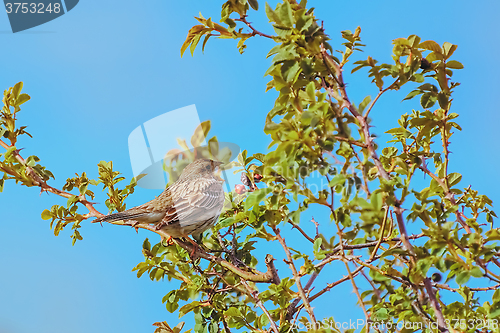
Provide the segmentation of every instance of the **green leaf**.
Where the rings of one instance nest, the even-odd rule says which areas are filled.
[[[301,32],[308,30],[311,25],[313,24],[314,20],[315,19],[311,16],[306,14],[301,14],[297,19],[296,24],[296,28]]]
[[[439,44],[434,41],[430,40],[428,40],[421,43],[420,43],[418,47],[421,48],[432,51],[437,53],[442,54],[442,50]]]
[[[205,47],[208,41],[208,39],[213,35],[207,34],[204,39],[202,45],[202,52],[204,52]]]
[[[252,156],[256,159],[261,162],[264,162],[265,156],[264,154],[260,153],[256,153]]]
[[[448,181],[448,184],[450,187],[455,185],[459,183],[461,181],[462,177],[463,176],[459,173],[452,173],[447,176]]]
[[[221,228],[224,228],[229,226],[232,225],[238,221],[233,217],[229,217],[221,221],[219,224]]]
[[[152,250],[151,249],[151,245],[147,237],[144,241],[142,246],[143,248],[144,249],[148,251]]]
[[[418,90],[414,90],[408,94],[402,101],[411,99],[416,96],[423,93],[422,91]]]
[[[441,108],[443,109],[447,109],[448,107],[449,102],[448,98],[446,94],[442,92],[439,92],[437,96],[438,101]]]
[[[500,301],[500,289],[496,289],[494,293],[493,294],[492,299],[495,303],[496,302]]]
[[[203,35],[204,34],[200,32],[200,33],[195,36],[192,40],[190,47],[190,51],[192,56],[194,55],[194,50],[195,52],[196,47],[200,40]]]
[[[29,100],[30,100],[30,96],[28,94],[22,93],[24,94],[20,94],[18,98],[16,98],[16,104],[17,106],[21,105]]]
[[[382,253],[381,258],[395,254],[398,254],[403,255],[407,254],[407,251],[401,248],[392,248]]]
[[[245,210],[247,210],[254,206],[259,204],[265,197],[268,194],[273,190],[270,188],[262,188],[264,189],[260,189],[253,192],[246,198],[244,206]]]
[[[475,267],[471,270],[470,271],[470,275],[477,278],[483,277],[484,275],[483,273],[479,267]]]
[[[428,56],[427,54],[426,60],[430,63],[437,60],[442,60],[443,58],[443,56],[439,53],[435,52],[431,52]]]
[[[363,111],[368,105],[371,101],[371,96],[367,95],[369,96],[366,96],[360,104],[358,108],[359,109],[359,113],[362,113]]]
[[[463,271],[458,274],[457,275],[455,279],[457,284],[461,285],[466,283],[469,279],[470,277],[470,273],[467,271]]]
[[[183,306],[179,309],[179,317],[181,317],[190,312],[194,309],[198,307],[200,303],[198,301],[194,301],[191,303],[187,304]]]
[[[43,220],[47,220],[51,219],[53,215],[50,211],[46,209],[47,210],[45,210],[41,213],[41,217]]]
[[[248,0],[248,2],[252,9],[253,9],[257,11],[259,7],[259,5],[257,0]]]
[[[180,51],[181,53],[181,57],[192,42],[195,37],[198,36],[198,40],[199,42],[200,33],[205,29],[205,25],[197,25],[192,27],[189,31],[187,36],[186,39],[181,47]]]
[[[294,22],[292,10],[290,3],[288,1],[284,1],[279,7],[276,12],[283,25],[290,28],[293,27]]]
[[[375,320],[379,321],[383,321],[388,319],[389,318],[388,314],[388,310],[385,308],[379,308],[375,313]]]
[[[398,136],[410,137],[411,136],[411,132],[408,130],[404,128],[394,128],[385,132],[385,133],[392,134],[397,137]]]
[[[74,195],[69,198],[68,198],[67,202],[67,206],[68,208],[73,204],[77,202],[78,202],[79,198],[78,196]]]
[[[329,183],[329,186],[332,187],[337,186],[335,185],[343,184],[347,178],[346,177],[346,176],[342,174],[338,174],[332,178]]]
[[[428,83],[426,83],[424,84],[419,86],[418,89],[423,90],[421,91],[426,91],[437,92],[438,90],[436,86],[432,84]]]
[[[306,92],[310,100],[313,101],[315,100],[315,83],[312,81],[308,83],[306,87]]]
[[[226,316],[233,317],[241,317],[242,315],[239,309],[233,306],[224,312],[224,313]]]
[[[269,4],[266,1],[265,11],[268,18],[270,22],[274,22],[280,24],[281,22],[278,16]]]
[[[447,59],[451,57],[457,48],[457,45],[454,45],[448,42],[444,42],[443,45],[443,49],[446,60]]]
[[[273,55],[278,53],[282,46],[281,45],[277,45],[275,46],[270,50],[266,56],[266,58],[268,58]],[[270,67],[274,69],[274,67],[272,66]],[[267,72],[266,73],[267,75]]]
[[[13,97],[16,99],[18,98],[23,87],[23,82],[19,82],[14,85],[12,92]]]
[[[428,92],[422,95],[421,100],[420,102],[423,108],[427,109],[432,107],[435,103],[437,99],[437,96],[432,93]]]
[[[382,196],[382,192],[378,191],[375,193],[373,193],[370,199],[372,205],[374,209],[380,211],[382,208],[383,203]]]
[[[446,66],[447,68],[456,69],[462,69],[465,67],[460,62],[453,60],[449,60],[451,61],[446,62]]]
[[[299,74],[301,69],[299,64],[297,61],[293,61],[293,65],[292,66],[288,66],[287,67],[288,63],[287,61],[283,66],[283,77],[287,83],[293,83],[296,81],[297,77]]]
[[[497,319],[500,315],[500,302],[495,302],[497,303],[492,304],[488,317],[492,319]]]
[[[315,252],[317,252],[321,249],[322,239],[323,238],[319,237],[314,241],[313,247],[313,251]]]

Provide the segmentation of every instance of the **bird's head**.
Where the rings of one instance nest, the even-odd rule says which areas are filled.
[[[223,162],[207,159],[197,159],[185,167],[182,173],[180,178],[185,178],[204,177],[211,176],[220,179],[217,174],[220,168],[219,168],[223,163]]]

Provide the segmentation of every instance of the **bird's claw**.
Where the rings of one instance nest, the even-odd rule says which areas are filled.
[[[161,243],[162,245],[162,246],[166,247],[174,244],[173,238],[170,235],[167,239],[163,238]]]

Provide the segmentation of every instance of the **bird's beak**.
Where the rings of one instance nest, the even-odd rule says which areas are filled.
[[[221,181],[224,181],[224,179],[222,179],[221,174],[224,169],[223,166],[225,165],[221,163],[222,164],[217,165],[214,170],[214,174],[215,178]]]

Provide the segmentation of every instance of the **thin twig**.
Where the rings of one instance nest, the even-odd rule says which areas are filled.
[[[288,220],[288,223],[292,225],[292,228],[296,229],[310,242],[314,244],[314,239],[313,239],[305,233],[305,231],[298,225],[294,223],[290,220]]]
[[[375,104],[382,95],[384,93],[389,90],[393,88],[394,84],[395,86],[399,80],[399,78],[386,88],[385,89],[381,89],[371,104],[368,108],[364,116],[365,119],[367,119],[369,115],[370,111],[371,111]]]
[[[233,20],[242,22],[248,26],[252,31],[252,36],[258,35],[267,38],[272,39],[279,38],[276,36],[272,36],[261,32],[255,29],[251,24],[251,23],[246,20],[247,15],[244,15],[239,18],[240,19],[235,19]]]
[[[350,279],[350,276],[344,276],[344,277],[334,282],[329,284],[322,290],[309,298],[309,302],[311,302],[330,290],[334,287]],[[350,273],[354,277],[365,267],[361,266],[360,266]]]
[[[268,310],[265,307],[262,302],[259,298],[259,294],[257,290],[253,290],[243,278],[240,278],[241,282],[245,287],[248,291],[256,303],[256,305],[260,307],[264,313],[268,318],[270,322],[271,327],[274,332],[275,333],[279,333],[278,327],[277,326]]]
[[[426,161],[424,156],[421,156],[422,162],[419,166],[419,169],[429,176],[438,183],[443,190],[446,198],[449,200],[452,205],[456,205],[457,203],[454,197],[454,194],[450,192],[447,184],[441,179],[433,173],[427,168]],[[455,213],[457,220],[462,226],[469,235],[471,233],[471,229],[463,219],[458,210]]]
[[[343,246],[345,250],[362,249],[375,246],[378,244],[378,241],[373,241],[367,243],[351,245],[344,244]],[[324,260],[314,266],[317,268],[320,268],[334,260],[339,258],[333,255],[340,250],[340,244],[331,253],[330,252]],[[402,241],[402,237],[393,237],[395,238],[386,239],[382,241],[382,243],[395,242]],[[408,236],[408,239],[416,239],[426,236],[423,234],[414,235]]]
[[[394,211],[398,225],[401,235],[401,239],[407,251],[409,252],[410,256],[410,261],[411,261],[414,266],[415,264],[415,253],[412,245],[409,241],[409,238],[406,230],[406,226],[403,217],[403,210],[400,206],[400,202],[396,202],[395,205]]]
[[[381,244],[384,237],[385,228],[388,215],[389,208],[387,207],[385,207],[385,212],[384,217],[380,231],[379,239],[370,257],[370,259],[373,259],[375,256]]]
[[[376,288],[375,284],[373,283],[372,279],[369,278],[363,270],[360,271],[361,274],[367,281],[371,286],[376,296],[379,301],[381,300],[380,294],[380,290]]]
[[[361,143],[361,142],[340,136],[335,136],[333,137],[337,140],[346,142],[352,145],[355,145],[363,148],[367,148],[367,145],[365,143]]]
[[[367,325],[370,320],[370,316],[366,309],[363,299],[355,282],[354,277],[351,271],[347,260],[344,258],[343,262],[344,262],[347,271],[353,287],[355,293],[361,306],[365,316],[365,321]]]
[[[286,263],[288,264],[291,270],[295,280],[300,298],[302,299],[304,306],[309,316],[314,330],[316,330],[317,326],[316,319],[314,313],[302,286],[299,275],[294,264],[290,251],[285,241],[280,234],[280,230],[275,226],[271,226],[278,240],[282,246],[285,252],[287,259]]]

